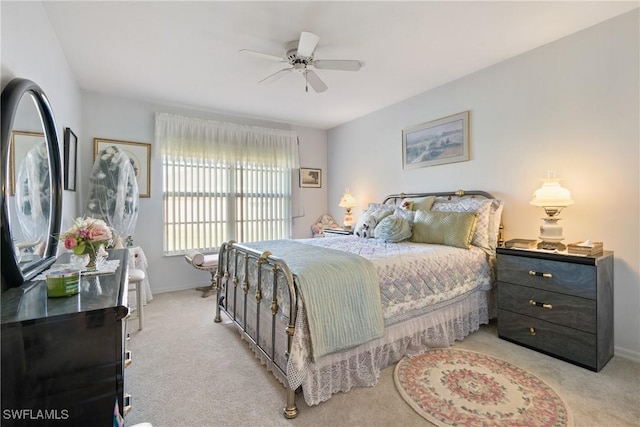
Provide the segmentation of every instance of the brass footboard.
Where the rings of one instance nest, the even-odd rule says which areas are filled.
[[[215,322],[222,322],[221,311],[224,311],[240,330],[243,336],[285,386],[286,390],[286,403],[284,411],[285,418],[295,418],[298,412],[295,402],[295,391],[289,385],[286,374],[286,361],[290,355],[297,313],[297,295],[292,274],[287,264],[281,258],[274,256],[269,251],[261,252],[231,241],[222,245],[220,249],[218,267],[215,277],[215,288],[217,299]],[[277,340],[279,327],[286,327],[286,344]],[[285,317],[286,323],[281,322],[280,317]],[[284,303],[285,313],[281,309]]]

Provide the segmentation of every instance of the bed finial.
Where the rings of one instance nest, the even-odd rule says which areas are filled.
[[[463,190],[457,190],[455,193],[456,196],[459,197],[463,197],[465,193],[465,191]]]

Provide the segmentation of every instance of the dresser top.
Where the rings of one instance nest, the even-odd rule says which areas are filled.
[[[555,252],[540,250],[530,249],[497,248],[496,252],[499,254],[541,259],[589,265],[596,265],[599,260],[613,255],[613,251],[604,251],[602,255],[596,256],[586,256],[570,254],[563,252]]]
[[[3,325],[8,323],[28,320],[32,320],[62,316],[98,310],[113,309],[120,311],[122,316],[126,315],[127,296],[125,290],[128,256],[127,249],[110,250],[108,259],[120,259],[120,264],[114,273],[82,276],[79,285],[79,291],[76,295],[54,298],[48,298],[46,280],[33,281],[27,282],[20,286],[8,289],[1,296],[1,321]],[[65,254],[59,258],[59,262],[67,262],[69,254]]]

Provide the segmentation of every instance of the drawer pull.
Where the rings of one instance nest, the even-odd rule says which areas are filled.
[[[530,327],[529,330],[529,332],[531,336],[535,336],[536,335],[536,331],[534,327]]]
[[[124,395],[123,408],[123,415],[125,416],[131,411],[132,407],[132,399],[131,395],[127,394]]]
[[[552,309],[552,305],[547,303],[543,303],[534,301],[535,300],[530,300],[529,303],[531,305],[547,309]]]
[[[532,270],[530,270],[528,275],[541,277],[548,278],[552,278],[552,274],[550,273],[537,272]]]

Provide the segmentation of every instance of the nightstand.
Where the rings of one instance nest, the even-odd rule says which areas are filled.
[[[498,248],[497,257],[498,317],[498,337],[595,371],[601,370],[613,355],[614,340],[613,321],[613,252],[607,251],[596,257],[579,256],[526,250]]]
[[[324,229],[325,238],[326,237],[332,237],[344,235],[351,235],[353,234],[353,230],[347,230],[340,228],[338,229]]]

